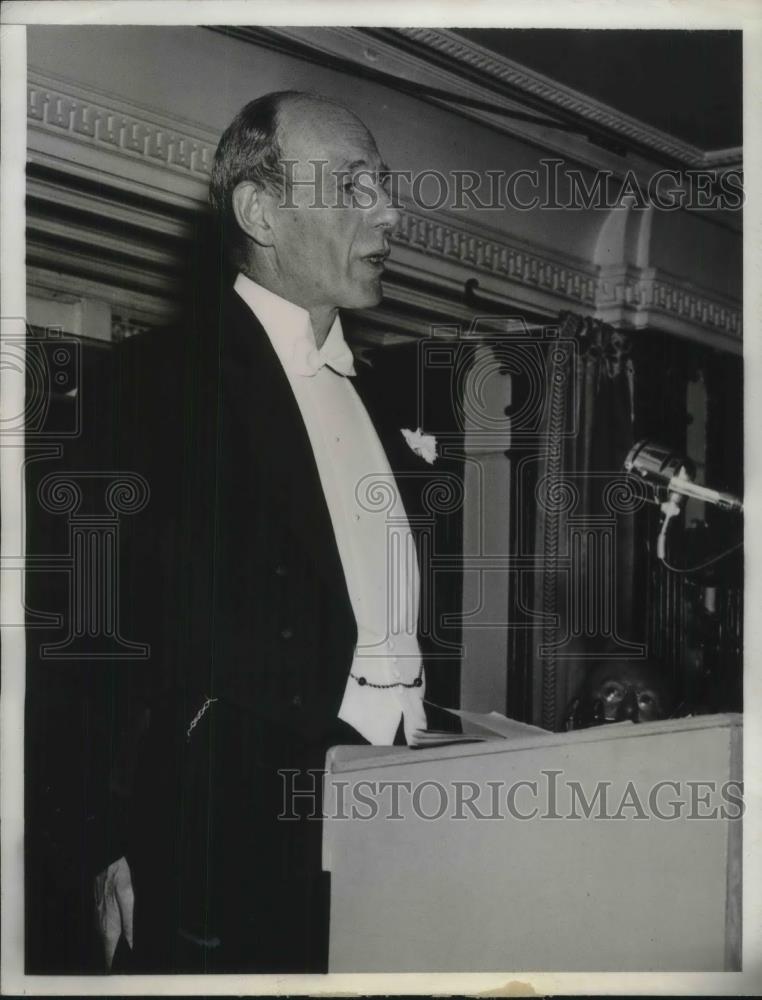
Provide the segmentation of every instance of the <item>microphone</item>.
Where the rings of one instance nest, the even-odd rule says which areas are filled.
[[[629,452],[624,462],[625,471],[639,476],[653,485],[666,489],[669,494],[692,498],[727,511],[742,513],[744,504],[739,498],[729,493],[716,490],[698,484],[693,481],[694,467],[690,460],[682,457],[664,446],[647,440],[640,440]]]
[[[743,512],[743,505],[740,499],[731,494],[704,487],[689,480],[671,479],[667,486],[670,491],[707,503],[725,510],[739,512]]]

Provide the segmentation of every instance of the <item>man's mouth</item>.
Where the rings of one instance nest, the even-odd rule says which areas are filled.
[[[389,256],[390,252],[389,250],[384,250],[376,253],[364,255],[362,259],[378,269],[383,269],[386,261]]]

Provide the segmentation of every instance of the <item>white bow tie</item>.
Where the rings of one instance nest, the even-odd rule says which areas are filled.
[[[338,350],[332,353],[322,352],[305,339],[300,339],[295,343],[292,358],[292,365],[294,372],[303,376],[312,377],[326,365],[338,374],[345,375],[355,375],[353,353],[343,340]]]

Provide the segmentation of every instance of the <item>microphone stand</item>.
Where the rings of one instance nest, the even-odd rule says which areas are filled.
[[[666,501],[660,503],[660,509],[663,515],[660,529],[657,539],[656,549],[657,557],[661,562],[666,563],[666,537],[670,522],[675,517],[680,514],[681,508],[681,498],[679,494],[675,493],[670,493]]]

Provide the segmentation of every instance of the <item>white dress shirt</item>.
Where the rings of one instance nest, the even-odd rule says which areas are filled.
[[[309,313],[239,274],[234,287],[265,329],[287,377],[307,429],[329,511],[358,630],[358,641],[339,716],[373,744],[392,744],[401,718],[408,741],[415,730],[426,728],[423,700],[425,684],[417,633],[420,580],[414,541],[388,460],[368,414],[347,375],[355,375],[351,351],[346,344],[338,315],[322,347],[317,349]]]

